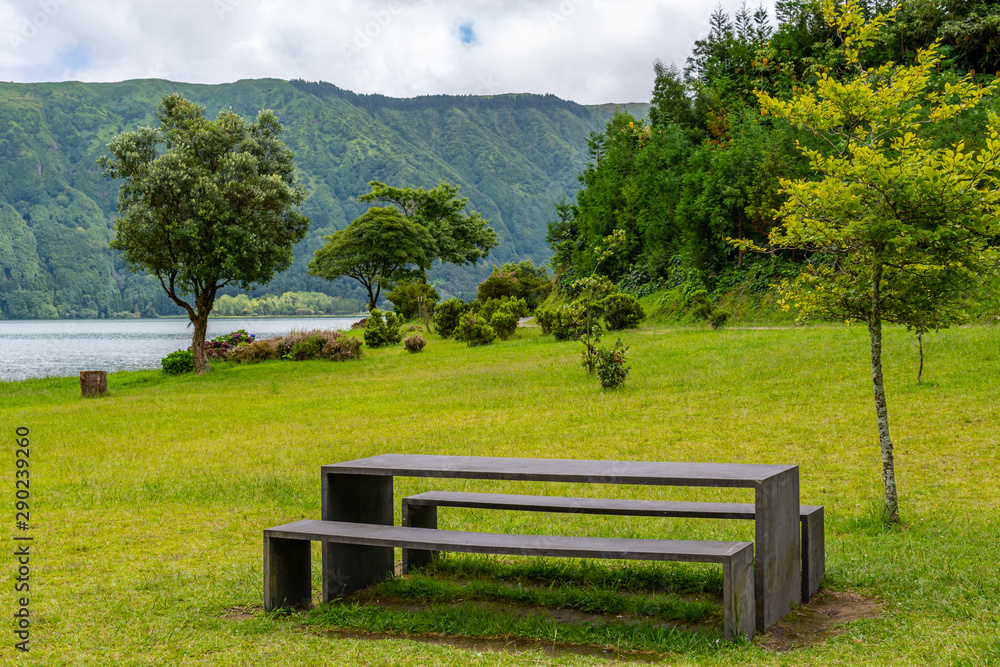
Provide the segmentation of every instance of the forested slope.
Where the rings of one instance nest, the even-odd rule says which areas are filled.
[[[368,207],[357,200],[372,179],[399,185],[432,187],[444,179],[460,187],[470,206],[490,219],[500,241],[489,262],[478,267],[437,267],[431,277],[447,293],[469,295],[493,263],[530,258],[540,264],[552,254],[545,242],[546,222],[553,217],[553,204],[578,189],[577,175],[585,166],[588,134],[604,127],[615,107],[585,107],[550,96],[514,95],[484,97],[432,96],[410,99],[355,94],[326,83],[252,79],[224,85],[194,85],[155,80],[138,80],[112,84],[57,83],[45,84],[0,84],[0,315],[5,318],[110,316],[124,311],[153,310],[164,313],[176,310],[152,277],[132,274],[108,247],[115,212],[116,184],[102,177],[97,161],[117,133],[155,122],[153,113],[161,97],[176,90],[206,108],[210,118],[227,107],[250,119],[262,108],[274,109],[284,126],[284,141],[295,153],[299,180],[309,191],[303,211],[313,220],[308,237],[295,248],[295,264],[258,292],[319,291],[347,298],[355,297],[356,285],[344,279],[333,284],[306,275],[305,266],[326,235],[343,228]]]
[[[548,235],[555,254],[552,260],[562,286],[596,270],[627,290],[640,295],[668,289],[680,291],[684,300],[704,289],[712,299],[724,299],[737,292],[764,295],[781,278],[796,275],[802,262],[813,258],[801,249],[785,249],[766,254],[744,254],[727,239],[747,239],[765,246],[784,200],[780,181],[817,178],[799,147],[828,151],[832,147],[803,127],[775,119],[762,110],[755,93],[762,91],[784,100],[828,77],[844,81],[859,74],[845,64],[845,47],[836,31],[824,20],[817,0],[777,0],[773,18],[768,11],[744,5],[731,15],[720,7],[710,11],[710,32],[696,42],[684,70],[657,62],[650,109],[644,118],[620,112],[589,143],[589,158],[575,202],[562,208]],[[1000,4],[978,0],[903,0],[874,47],[865,51],[864,70],[872,71],[887,63],[911,64],[919,50],[938,43],[943,59],[928,81],[929,90],[943,95],[966,76],[985,87],[1000,73]],[[988,113],[1000,113],[1000,97],[995,96],[978,107],[944,123],[924,122],[920,131],[936,148],[960,143],[973,152],[984,145]],[[981,316],[1000,317],[999,285],[985,284]],[[879,0],[858,0],[861,13],[870,18],[896,5]],[[608,238],[615,231],[626,238],[607,256]]]

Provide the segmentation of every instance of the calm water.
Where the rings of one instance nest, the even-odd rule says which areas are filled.
[[[187,319],[114,319],[110,320],[52,320],[0,321],[0,380],[8,381],[51,376],[75,376],[82,370],[104,370],[108,371],[158,369],[161,359],[170,352],[190,347],[192,332]],[[293,330],[327,329],[346,330],[361,318],[277,318],[209,319],[207,339],[243,328],[259,338],[285,334]]]

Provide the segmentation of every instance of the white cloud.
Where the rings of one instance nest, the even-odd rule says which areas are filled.
[[[169,3],[125,0],[0,0],[0,23],[8,33],[0,36],[0,79],[26,82],[63,80],[108,81],[153,77],[200,83],[218,83],[265,77],[323,80],[357,92],[402,96],[429,94],[551,93],[583,103],[648,101],[652,87],[652,63],[656,58],[682,66],[694,40],[707,34],[709,15],[717,5],[677,0],[516,0],[504,3],[498,0],[299,0],[175,0]],[[721,5],[731,12],[740,2],[729,0]]]

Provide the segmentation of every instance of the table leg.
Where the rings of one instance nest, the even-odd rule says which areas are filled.
[[[387,476],[327,473],[322,478],[322,520],[393,525],[393,477]],[[376,547],[359,545],[323,543],[322,552],[322,601],[328,602],[335,598],[378,582],[393,573],[394,551],[392,547]]]
[[[781,620],[801,598],[799,495],[799,480],[797,467],[761,482],[757,487],[755,494],[755,563],[756,613],[757,630],[763,631]]]

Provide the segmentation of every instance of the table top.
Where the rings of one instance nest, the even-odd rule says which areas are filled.
[[[767,481],[796,469],[795,465],[741,464],[636,461],[616,461],[458,456],[387,454],[322,466],[322,474],[359,474],[394,476],[481,479],[621,484],[716,487],[756,487]]]

